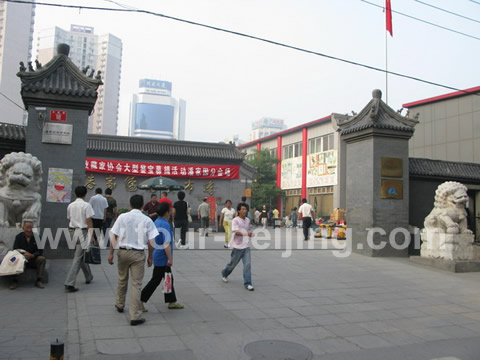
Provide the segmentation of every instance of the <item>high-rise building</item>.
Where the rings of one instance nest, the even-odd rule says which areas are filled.
[[[287,127],[284,121],[285,120],[266,117],[264,117],[252,123],[252,130],[249,136],[249,141],[253,141],[286,129]]]
[[[26,66],[32,55],[33,32],[35,13],[35,4],[21,4],[2,1],[0,3],[0,91],[2,96],[0,96],[0,106],[1,112],[0,121],[8,123],[19,124],[24,124],[26,117],[26,113],[23,109],[23,103],[20,94],[20,80],[16,75],[19,70],[19,62],[23,61]]]
[[[167,81],[148,79],[141,79],[139,82],[139,89],[138,93],[133,95],[131,106],[131,111],[129,133],[130,136],[135,136],[162,139],[167,139],[171,138],[181,140],[185,140],[185,118],[186,102],[181,99],[177,100],[171,96],[172,88],[172,83]]]
[[[122,55],[122,41],[118,38],[111,34],[95,35],[93,27],[77,25],[71,25],[70,32],[57,27],[41,30],[39,34],[37,48],[37,59],[43,63],[49,61],[56,53],[57,45],[64,42],[70,46],[70,58],[77,66],[83,69],[88,68],[88,72],[93,70],[100,71],[104,85],[98,88],[98,98],[93,112],[89,119],[89,133],[96,134],[116,135],[117,131]]]

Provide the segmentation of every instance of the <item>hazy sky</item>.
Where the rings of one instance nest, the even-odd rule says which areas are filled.
[[[171,81],[173,85],[173,96],[187,101],[186,136],[187,140],[218,141],[235,134],[247,140],[252,122],[264,116],[284,119],[290,127],[326,116],[333,112],[344,113],[361,110],[371,98],[371,90],[381,88],[385,101],[385,74],[313,55],[237,36],[150,15],[62,9],[37,5],[35,30],[47,28],[55,25],[69,30],[71,24],[93,26],[97,34],[109,32],[123,40],[123,55],[119,117],[119,135],[126,135],[131,96],[137,89],[139,79],[145,77]],[[357,0],[117,0],[122,4],[252,35],[385,69],[385,15],[381,9]],[[388,37],[388,70],[463,89],[480,85],[480,41],[454,33],[393,13],[393,38]],[[415,0],[391,0],[394,10],[480,38],[480,5],[470,0],[424,0],[422,1],[477,20],[472,21],[436,10]],[[450,90],[389,75],[388,104],[397,110],[404,103],[451,92]],[[45,0],[51,2],[85,6],[119,7],[109,1]],[[384,0],[368,0],[375,4],[384,6]]]

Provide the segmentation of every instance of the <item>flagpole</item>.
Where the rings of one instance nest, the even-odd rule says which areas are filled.
[[[385,77],[385,87],[386,85],[385,92],[385,98],[387,106],[388,104],[388,34],[387,36],[388,31],[385,31],[385,70],[386,68]]]

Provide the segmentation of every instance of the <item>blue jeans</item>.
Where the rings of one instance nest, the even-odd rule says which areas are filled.
[[[243,262],[243,268],[244,286],[252,285],[251,278],[251,252],[249,247],[244,249],[233,249],[231,255],[230,261],[222,271],[222,276],[226,278],[229,276],[241,259]]]

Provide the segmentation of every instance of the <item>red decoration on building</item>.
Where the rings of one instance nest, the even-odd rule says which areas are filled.
[[[85,167],[85,171],[90,172],[108,173],[123,174],[139,176],[159,176],[184,178],[211,179],[239,179],[240,165],[204,165],[166,164],[111,160],[91,158],[86,158]]]
[[[50,120],[53,121],[58,121],[65,122],[67,118],[67,113],[66,111],[56,110],[51,110],[50,113]]]

